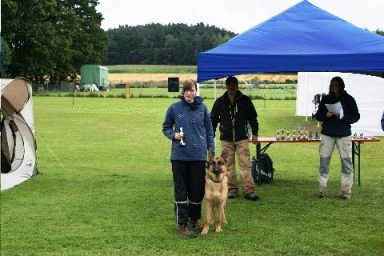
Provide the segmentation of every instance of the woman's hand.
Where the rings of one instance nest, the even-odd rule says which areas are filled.
[[[180,140],[179,141],[183,139],[183,136],[178,132],[177,131],[174,135],[174,139],[176,140]]]
[[[335,116],[336,117],[339,119],[340,119],[340,114],[338,113],[331,112],[327,112],[326,115],[328,118]]]

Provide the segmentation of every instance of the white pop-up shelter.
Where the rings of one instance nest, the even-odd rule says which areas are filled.
[[[1,82],[1,191],[9,189],[29,179],[37,173],[37,156],[34,123],[32,104],[32,90],[30,84],[24,79],[2,79]]]
[[[330,81],[333,77],[338,76],[344,80],[345,84],[345,90],[355,98],[361,116],[359,121],[352,125],[352,134],[356,133],[358,134],[362,133],[368,136],[383,136],[384,134],[381,128],[381,119],[384,109],[384,78],[361,74],[333,72],[298,72],[298,79],[296,105],[296,116],[302,116],[311,117],[316,110],[315,101],[315,95],[327,94],[329,91],[329,87]]]

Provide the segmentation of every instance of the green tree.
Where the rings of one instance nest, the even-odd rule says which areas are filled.
[[[6,45],[10,48],[11,52],[10,57],[13,59],[10,61],[5,59],[4,62],[10,64],[4,67],[4,71],[13,77],[18,76],[23,76],[35,79],[42,75],[43,70],[49,71],[55,63],[52,62],[50,48],[54,48],[56,40],[53,25],[49,21],[52,16],[55,12],[54,9],[55,5],[54,1],[20,1],[4,0],[2,3],[2,34]]]
[[[73,56],[73,63],[77,71],[85,63],[101,63],[105,57],[107,46],[107,39],[105,31],[101,29],[100,25],[103,18],[101,14],[96,11],[96,7],[99,2],[96,0],[77,0],[73,1],[64,1],[68,4],[67,8],[74,11],[77,22],[75,29],[70,31],[73,36],[73,43],[72,48],[74,53]]]
[[[4,43],[10,50],[9,56],[4,56],[4,73],[11,77],[23,76],[33,80],[43,81],[47,75],[53,80],[65,80],[69,77],[74,78],[79,70],[81,65],[87,63],[100,63],[104,56],[107,45],[107,39],[105,33],[101,28],[102,15],[96,12],[97,0],[5,0],[1,1],[2,9],[2,35],[4,39]]]

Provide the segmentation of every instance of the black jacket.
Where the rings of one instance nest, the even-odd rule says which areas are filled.
[[[384,111],[381,119],[381,126],[383,131],[384,131]]]
[[[220,124],[220,140],[227,141],[238,141],[248,139],[248,124],[250,125],[253,135],[258,135],[258,128],[257,113],[253,104],[251,100],[248,96],[244,95],[238,90],[233,104],[229,101],[228,94],[227,92],[216,100],[213,106],[211,113],[211,118],[214,132],[216,129],[219,122]]]
[[[329,94],[324,96],[321,101],[319,105],[318,111],[316,112],[315,117],[317,120],[322,122],[322,128],[321,133],[332,137],[345,137],[351,135],[351,125],[359,120],[360,116],[356,102],[352,96],[345,91],[343,91],[339,97]],[[338,102],[340,101],[343,111],[343,115],[341,119],[334,116],[329,118],[326,116],[327,110],[325,104],[333,104]]]

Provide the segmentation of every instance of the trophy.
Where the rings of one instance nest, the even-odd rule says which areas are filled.
[[[286,130],[286,140],[291,140],[291,135],[289,130]]]
[[[305,128],[301,128],[299,131],[299,136],[301,140],[306,140],[307,138],[306,129]]]
[[[186,144],[184,141],[184,136],[183,129],[184,128],[180,127],[180,133],[179,133],[181,137],[180,144],[181,146],[185,146]]]
[[[280,132],[282,131],[278,130],[280,129],[276,130],[276,140],[280,140],[281,138]]]
[[[307,140],[310,138],[309,133],[304,127],[304,139]]]

